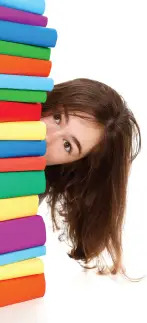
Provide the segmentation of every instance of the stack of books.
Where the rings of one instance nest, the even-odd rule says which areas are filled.
[[[47,91],[52,91],[54,86],[53,79],[48,78],[51,70],[52,64],[50,60],[51,51],[51,47],[55,47],[57,39],[57,30],[47,27],[48,18],[43,15],[45,10],[45,0],[0,0],[0,307],[25,301],[44,296],[45,292],[45,283],[44,266],[43,261],[39,257],[46,255],[46,230],[44,221],[41,215],[37,213],[39,205],[39,194],[44,193],[46,189],[45,169],[46,165],[45,152],[46,154],[46,124],[40,121],[42,108],[41,103],[45,102],[47,98]]]

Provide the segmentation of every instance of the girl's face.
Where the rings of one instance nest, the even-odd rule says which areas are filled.
[[[99,125],[87,119],[82,119],[77,116],[86,116],[94,118],[88,114],[84,112],[76,112],[76,115],[73,113],[67,117],[63,112],[57,112],[47,117],[42,117],[40,121],[43,121],[46,125],[46,137],[47,147],[46,154],[44,155],[47,161],[47,165],[62,164],[72,162],[80,159],[84,157],[99,141],[101,137],[102,131]]]

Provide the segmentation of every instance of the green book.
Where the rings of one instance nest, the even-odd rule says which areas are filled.
[[[15,56],[20,56],[24,57],[40,59],[45,60],[50,60],[51,50],[50,48],[46,48],[29,45],[22,44],[10,42],[0,40],[0,54],[3,54]]]
[[[0,89],[0,101],[8,101],[25,102],[42,103],[46,102],[47,98],[47,92],[42,91],[26,90],[19,90],[13,89],[15,90],[9,89]]]
[[[46,183],[45,172],[43,171],[25,171],[21,172],[1,172],[0,175],[0,199],[9,198],[22,196],[33,195],[37,195],[41,193],[44,193],[46,188]]]

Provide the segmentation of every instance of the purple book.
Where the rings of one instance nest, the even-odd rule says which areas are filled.
[[[34,247],[44,245],[46,241],[46,233],[45,224],[43,218],[39,215],[33,215],[35,216],[30,216],[22,218],[10,220],[8,220],[0,222],[0,254],[2,254],[15,251]]]
[[[23,24],[27,24],[29,25],[46,27],[48,22],[48,18],[45,16],[40,15],[15,9],[5,7],[1,6],[0,7],[0,20],[15,22]]]

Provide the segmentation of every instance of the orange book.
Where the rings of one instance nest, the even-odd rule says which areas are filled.
[[[45,77],[49,76],[51,70],[52,64],[52,62],[51,61],[35,59],[31,58],[27,58],[15,56],[3,55],[1,53],[0,58],[0,74],[10,74],[19,75],[36,76],[40,76]]]
[[[44,273],[40,274],[39,274],[17,278],[5,280],[0,281],[0,307],[3,307],[9,305],[26,301],[41,297],[43,297],[45,293],[45,290],[46,286]]]
[[[0,158],[0,172],[10,172],[15,171],[13,172],[20,171],[25,171],[40,170],[44,170],[46,166],[46,158],[43,156],[39,156],[37,157],[23,157],[5,158]]]

